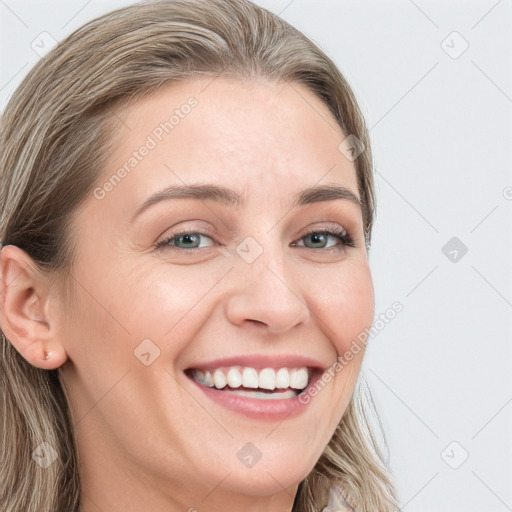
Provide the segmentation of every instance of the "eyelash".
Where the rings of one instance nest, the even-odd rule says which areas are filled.
[[[346,230],[338,228],[332,228],[328,229],[310,229],[298,240],[301,240],[313,234],[329,236],[333,236],[337,238],[341,241],[343,246],[356,247],[354,240]],[[173,244],[170,243],[184,235],[201,235],[209,238],[213,240],[212,236],[209,234],[204,232],[191,229],[186,230],[173,234],[167,238],[158,242],[154,247],[158,249],[166,247],[183,251],[195,251],[201,248],[183,248],[177,247]],[[329,247],[327,248],[321,248],[318,250],[332,250],[336,247]]]

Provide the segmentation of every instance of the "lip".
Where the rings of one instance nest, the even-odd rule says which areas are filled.
[[[316,381],[320,379],[325,368],[324,365],[313,359],[300,356],[284,356],[259,355],[255,356],[242,356],[218,359],[196,365],[184,371],[187,379],[204,393],[206,397],[224,408],[241,414],[253,419],[264,421],[280,421],[297,417],[305,412],[315,398],[311,398],[305,403],[301,402],[300,395],[309,392],[309,388],[315,385]],[[252,367],[256,369],[289,367],[287,368],[306,367],[311,371],[311,376],[307,387],[298,395],[293,398],[268,400],[249,397],[245,397],[202,385],[191,376],[191,369],[210,370],[229,366]]]

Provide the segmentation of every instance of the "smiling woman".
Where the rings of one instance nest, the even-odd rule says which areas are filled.
[[[374,297],[368,255],[374,207],[371,154],[365,123],[349,86],[330,59],[307,38],[278,17],[244,0],[169,0],[136,5],[110,13],[80,28],[38,63],[15,92],[1,118],[0,137],[2,275],[0,387],[2,411],[0,508],[8,512],[177,511],[246,512],[397,511],[394,487],[370,427],[358,377],[365,349],[362,336],[373,325]]]

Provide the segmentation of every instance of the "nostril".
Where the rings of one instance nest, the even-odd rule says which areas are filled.
[[[247,319],[248,322],[250,322],[254,323],[258,325],[263,324],[261,325],[266,325],[265,322],[253,319]]]

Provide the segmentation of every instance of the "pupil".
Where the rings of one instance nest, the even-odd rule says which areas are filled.
[[[321,244],[323,240],[321,239],[324,238],[324,235],[318,234],[313,234],[312,236],[311,234],[312,241],[313,239],[313,244],[317,244],[319,243]]]
[[[189,244],[193,244],[195,243],[194,238],[196,238],[198,237],[190,234],[185,234],[187,235],[183,235],[182,239],[186,245]]]

